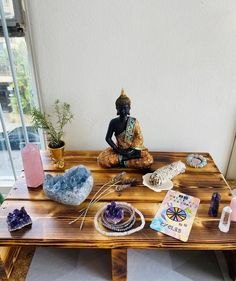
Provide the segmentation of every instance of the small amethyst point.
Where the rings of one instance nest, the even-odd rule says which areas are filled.
[[[116,224],[123,220],[124,216],[124,212],[123,208],[117,206],[117,204],[113,201],[108,205],[104,213],[105,217],[108,222],[112,224]]]
[[[32,223],[32,221],[30,217],[27,213],[23,206],[21,209],[16,209],[11,213],[8,214],[7,218],[8,230],[11,232],[22,228],[28,225],[31,225]]]
[[[217,217],[218,213],[219,205],[221,198],[220,194],[218,192],[214,192],[212,195],[211,201],[208,213],[208,215],[213,217]]]

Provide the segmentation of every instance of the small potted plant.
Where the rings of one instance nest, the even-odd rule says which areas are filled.
[[[36,128],[40,128],[46,131],[48,138],[49,143],[48,144],[48,148],[50,152],[51,157],[54,161],[57,167],[62,168],[64,167],[64,150],[65,144],[62,138],[64,134],[64,129],[65,125],[73,119],[73,115],[71,112],[69,103],[62,103],[58,100],[56,100],[53,107],[53,113],[55,114],[54,119],[54,123],[52,120],[52,116],[41,111],[37,108],[34,107],[31,112],[33,124]]]

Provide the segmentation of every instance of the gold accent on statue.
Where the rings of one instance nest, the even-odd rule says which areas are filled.
[[[126,94],[123,88],[122,87],[121,92],[120,96],[117,99],[115,103],[116,105],[116,107],[121,107],[119,106],[127,105],[131,106],[131,101],[127,95]]]

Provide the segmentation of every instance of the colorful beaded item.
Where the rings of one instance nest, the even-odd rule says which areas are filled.
[[[106,205],[97,212],[94,218],[94,224],[97,231],[102,234],[106,236],[124,236],[129,235],[138,231],[142,229],[145,225],[145,221],[144,217],[140,211],[132,206],[132,205],[124,202],[120,203],[115,202],[119,208],[122,208],[126,214],[126,218],[120,222],[115,224],[116,223],[112,224],[112,223],[107,221],[106,217],[104,214],[108,206],[109,205]],[[136,214],[140,217],[141,221],[140,225],[134,228],[133,227],[136,221]]]
[[[189,155],[188,155],[186,159],[186,163],[190,166],[196,168],[201,168],[205,166],[206,164],[207,166],[207,160],[204,156],[197,154],[191,154]]]

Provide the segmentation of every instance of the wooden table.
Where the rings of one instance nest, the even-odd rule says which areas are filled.
[[[52,201],[47,198],[42,190],[36,191],[29,191],[23,178],[18,180],[0,209],[0,246],[41,246],[71,248],[111,248],[112,266],[112,280],[126,280],[127,249],[132,248],[154,249],[203,250],[236,250],[236,224],[232,223],[229,233],[223,233],[218,230],[219,216],[215,218],[208,216],[209,203],[213,192],[217,190],[221,195],[220,214],[223,207],[229,204],[232,197],[230,189],[209,153],[200,153],[208,158],[208,165],[198,170],[187,166],[186,172],[175,177],[173,189],[200,198],[201,202],[189,238],[188,242],[182,242],[152,230],[149,226],[166,192],[156,193],[142,185],[142,176],[144,172],[132,169],[125,169],[130,177],[137,177],[140,182],[138,186],[130,188],[119,193],[113,193],[107,196],[103,201],[96,204],[89,211],[82,231],[79,230],[80,222],[71,225],[67,224],[78,216],[78,211],[88,203],[84,202],[81,206],[66,206]],[[111,200],[130,202],[144,214],[146,221],[145,229],[126,237],[107,237],[100,234],[94,229],[93,218],[98,209]],[[65,151],[65,169],[80,164],[86,165],[92,172],[94,179],[94,187],[88,199],[92,197],[99,187],[124,169],[119,168],[111,169],[103,169],[98,166],[96,160],[99,151]],[[23,205],[32,218],[33,224],[31,229],[24,229],[11,233],[7,232],[6,215],[14,209],[22,207]],[[186,156],[190,153],[152,152],[154,159],[153,170],[178,160],[185,162]],[[46,151],[42,156],[45,171],[54,174],[63,172],[63,170],[55,169]]]

